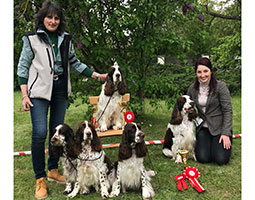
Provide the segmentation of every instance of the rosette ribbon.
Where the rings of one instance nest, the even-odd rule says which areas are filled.
[[[186,167],[184,171],[183,172],[183,173],[189,181],[192,187],[194,187],[198,192],[202,192],[206,190],[202,187],[202,186],[197,179],[200,175],[200,172],[195,168],[188,166],[190,167]]]
[[[92,117],[91,120],[92,125],[95,125],[96,121],[94,117]]]
[[[177,176],[173,179],[176,181],[177,181],[177,189],[181,191],[184,189],[184,190],[188,189],[188,186],[184,179],[187,177],[183,174],[182,174]]]
[[[96,123],[96,117],[93,116],[91,119],[91,124],[96,127],[95,128],[96,130],[98,127]]]
[[[132,122],[133,122],[135,117],[133,112],[131,111],[126,111],[124,115],[124,118],[127,123]]]

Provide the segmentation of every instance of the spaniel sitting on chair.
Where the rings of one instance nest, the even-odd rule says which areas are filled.
[[[113,181],[113,177],[111,180],[111,172],[113,168],[110,159],[106,155],[102,148],[101,142],[94,128],[88,121],[83,121],[79,126],[79,128],[76,133],[77,141],[80,141],[81,145],[81,152],[77,159],[78,164],[77,165],[77,169],[78,173],[75,185],[73,191],[67,196],[72,198],[76,196],[79,192],[82,194],[88,194],[90,191],[90,186],[94,187],[97,192],[101,193],[101,197],[105,200],[109,195],[108,189],[109,190]]]
[[[122,100],[122,96],[125,94],[127,85],[124,82],[123,76],[121,71],[117,63],[115,62],[113,66],[109,68],[109,72],[108,73],[106,82],[102,85],[102,89],[99,97],[98,108],[96,115],[97,124],[101,132],[106,131],[112,126],[113,129],[118,130],[116,129],[121,129],[124,125],[124,117],[122,113],[121,114],[121,109],[120,104]]]
[[[156,172],[151,170],[147,171],[144,166],[144,159],[147,153],[146,145],[144,139],[144,134],[141,130],[140,126],[135,123],[128,123],[124,128],[121,143],[119,149],[118,160],[115,174],[116,178],[113,184],[112,191],[109,197],[115,197],[119,195],[121,188],[123,193],[125,193],[127,189],[137,189],[141,188],[142,192],[142,196],[144,200],[151,199],[154,195],[154,191],[150,182],[152,176],[156,176]]]
[[[51,142],[51,148],[55,156],[60,158],[62,162],[63,168],[64,173],[63,174],[66,180],[66,187],[64,191],[65,195],[69,194],[72,190],[72,188],[76,180],[77,172],[76,168],[77,166],[77,158],[79,154],[79,146],[80,145],[75,142],[75,136],[73,130],[66,124],[60,124],[55,128],[55,132],[50,142]]]
[[[190,98],[188,95],[183,95],[177,99],[176,103],[172,112],[172,115],[170,123],[168,125],[164,141],[163,150],[163,154],[168,157],[172,158],[177,163],[181,163],[182,159],[178,152],[180,150],[188,150],[189,152],[188,157],[192,158],[196,160],[194,151],[195,145],[195,126],[193,122],[197,115],[196,111],[194,108],[195,103]]]

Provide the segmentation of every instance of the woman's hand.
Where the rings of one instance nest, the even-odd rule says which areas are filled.
[[[108,74],[107,73],[103,74],[97,73],[98,72],[93,72],[91,77],[94,78],[98,79],[98,81],[106,81],[106,79]]]
[[[223,135],[222,134],[219,140],[219,142],[220,144],[223,140],[223,145],[224,149],[230,149],[231,146],[231,142],[229,136]]]
[[[31,103],[29,96],[28,98],[28,94],[27,90],[28,92],[27,85],[25,84],[21,84],[23,85],[20,85],[22,96],[22,106],[24,110],[25,111],[29,111],[31,106],[32,108],[33,106],[32,101]]]
[[[106,79],[108,74],[106,73],[104,74],[100,74],[100,80],[102,81],[106,81]]]
[[[22,104],[22,108],[23,106],[24,111],[29,111],[31,106],[32,108],[33,106],[32,102],[31,102],[29,97],[28,96],[24,96],[26,97],[23,97]]]

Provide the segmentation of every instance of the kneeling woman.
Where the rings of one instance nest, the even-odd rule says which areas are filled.
[[[230,93],[225,83],[216,79],[213,71],[212,70],[212,65],[209,59],[205,57],[201,57],[195,65],[196,80],[189,88],[187,93],[195,102],[198,109],[199,116],[202,120],[201,124],[197,127],[196,142],[195,154],[198,162],[205,163],[214,162],[220,165],[226,164],[229,162],[231,154],[232,132],[232,106],[231,102]]]

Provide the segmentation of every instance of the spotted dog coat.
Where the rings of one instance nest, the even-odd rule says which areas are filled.
[[[187,95],[183,95],[177,99],[176,103],[172,112],[171,120],[167,127],[166,133],[164,141],[163,150],[162,150],[164,155],[173,159],[177,163],[182,163],[182,159],[180,154],[177,152],[180,150],[188,150],[189,152],[188,157],[196,160],[194,151],[195,147],[195,128],[193,120],[196,118],[197,114],[194,108],[195,102]]]
[[[122,109],[120,105],[119,104],[122,100],[122,96],[125,94],[127,86],[125,82],[124,83],[124,78],[120,69],[120,68],[116,62],[115,62],[113,66],[110,67],[108,73],[106,82],[102,85],[101,94],[100,92],[99,100],[97,104],[98,109],[96,113],[96,116],[98,127],[102,132],[107,130],[112,127],[114,130],[120,129],[124,126],[125,120],[124,122],[124,117],[121,111]]]
[[[72,198],[76,196],[79,192],[82,194],[88,194],[90,191],[90,187],[93,186],[98,193],[100,193],[103,199],[107,198],[109,195],[108,189],[109,190],[111,186],[111,182],[110,179],[111,175],[110,173],[112,168],[112,164],[110,160],[106,155],[102,148],[101,142],[94,128],[88,121],[85,121],[80,124],[79,128],[76,133],[77,139],[81,141],[81,152],[78,157],[78,162],[77,167],[78,173],[75,185],[73,191],[67,196]]]
[[[115,180],[113,184],[112,191],[109,197],[117,197],[120,193],[120,189],[122,189],[122,192],[125,193],[127,189],[140,189],[141,187],[142,192],[142,196],[144,200],[151,199],[154,195],[154,191],[150,182],[152,176],[153,176],[157,173],[153,171],[147,171],[144,166],[143,162],[145,157],[147,153],[147,150],[144,139],[144,134],[141,130],[140,126],[135,123],[128,123],[124,128],[121,143],[119,149],[118,161],[116,165],[116,176]]]
[[[77,158],[79,154],[79,145],[75,140],[75,135],[72,129],[66,124],[59,124],[55,129],[54,135],[51,139],[51,148],[53,152],[56,157],[60,157],[60,159],[62,162],[63,170],[63,174],[66,180],[66,186],[64,192],[65,195],[69,194],[72,190],[74,184],[76,180],[77,174],[77,169],[76,171],[77,163]]]

